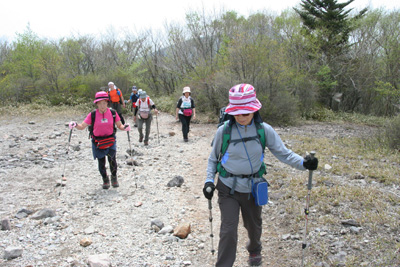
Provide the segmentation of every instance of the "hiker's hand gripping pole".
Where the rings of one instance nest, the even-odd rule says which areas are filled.
[[[307,246],[306,240],[307,232],[308,219],[309,209],[310,196],[312,187],[312,182],[313,170],[309,170],[309,175],[307,187],[308,190],[306,202],[306,207],[304,211],[305,213],[305,226],[303,239],[302,248],[302,262],[301,266],[304,266],[304,251]],[[313,159],[316,153],[315,151],[311,151],[310,154],[310,158]]]
[[[211,239],[211,252],[213,256],[215,252],[213,241],[213,236],[214,238],[213,232],[213,228],[212,223],[213,219],[212,214],[212,200],[210,199],[208,199],[209,218],[210,225],[211,231],[210,235]],[[212,189],[209,187],[205,190],[209,193],[211,193]]]

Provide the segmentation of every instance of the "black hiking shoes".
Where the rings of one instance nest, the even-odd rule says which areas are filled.
[[[262,257],[260,253],[250,253],[248,261],[249,266],[261,266],[262,262]]]
[[[110,182],[108,176],[104,177],[103,178],[103,184],[102,188],[105,189],[109,189],[110,187]]]
[[[118,184],[117,177],[116,176],[112,176],[111,182],[112,186],[112,187],[117,188],[115,187],[119,187],[119,182]]]

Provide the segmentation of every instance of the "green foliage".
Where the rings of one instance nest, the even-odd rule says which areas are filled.
[[[398,27],[400,20],[399,11],[386,12],[382,10],[354,12],[345,9],[352,1],[341,3],[335,0],[303,1],[301,10],[287,10],[278,15],[270,14],[266,11],[253,13],[248,18],[231,11],[211,16],[200,12],[192,12],[188,14],[184,25],[167,25],[164,32],[155,34],[148,32],[140,35],[108,33],[99,39],[89,36],[68,37],[55,41],[42,40],[28,28],[11,45],[0,45],[0,101],[4,103],[41,103],[45,105],[73,105],[90,102],[97,91],[106,89],[109,81],[114,81],[128,99],[132,84],[151,92],[154,98],[160,97],[162,108],[174,113],[174,105],[184,86],[191,86],[198,112],[216,115],[221,107],[227,105],[229,88],[240,83],[249,83],[255,86],[258,97],[269,110],[263,110],[266,119],[277,124],[295,123],[300,111],[302,117],[320,120],[351,119],[354,112],[376,115],[392,116],[397,110],[399,94],[400,34]],[[341,92],[341,103],[332,101],[332,96]],[[350,112],[349,118],[345,118],[344,113],[335,113],[331,110]]]
[[[388,144],[390,148],[395,149],[400,151],[400,115],[398,115],[394,118],[386,125],[385,130],[385,135],[387,139]]]
[[[157,97],[152,98],[158,110],[162,112],[171,114],[175,114],[177,98],[175,100],[173,96],[159,96]]]
[[[278,95],[271,99],[264,95],[265,96],[258,97],[263,106],[260,110],[260,114],[264,121],[270,124],[275,125],[281,125],[285,126],[294,124],[299,118],[297,106],[298,106],[296,101],[294,97],[290,96],[287,92],[279,92]]]

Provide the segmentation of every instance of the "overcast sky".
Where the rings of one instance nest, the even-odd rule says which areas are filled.
[[[300,0],[156,0],[106,0],[7,0],[1,2],[0,21],[0,40],[8,39],[12,40],[16,37],[16,33],[24,33],[28,24],[34,33],[38,34],[40,38],[56,38],[90,34],[97,35],[104,33],[111,28],[121,32],[125,31],[138,32],[147,29],[162,29],[164,24],[174,22],[184,24],[185,14],[191,11],[200,11],[204,8],[206,14],[211,14],[215,11],[218,15],[223,11],[234,10],[240,15],[246,16],[257,11],[266,10],[279,14],[283,10],[299,5]],[[356,0],[349,6],[360,11],[363,7],[381,8],[391,10],[400,8],[400,0]]]

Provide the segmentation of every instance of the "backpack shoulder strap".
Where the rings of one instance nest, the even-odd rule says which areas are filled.
[[[262,123],[256,122],[257,135],[258,135],[260,141],[263,148],[263,152],[265,150],[266,144],[265,131],[263,126]]]
[[[116,110],[112,109],[110,109],[111,113],[112,113],[113,121],[113,132],[115,135],[116,131],[116,126],[115,122],[116,118]]]
[[[91,125],[89,127],[89,138],[93,136],[94,125],[95,121],[96,114],[96,110],[93,110],[91,113]]]
[[[149,110],[151,108],[150,105],[150,99],[151,98],[147,97],[148,106]]]
[[[223,136],[223,142],[221,148],[221,154],[224,155],[229,145],[231,137],[231,134],[232,126],[229,125],[229,121],[225,121],[224,123]]]

